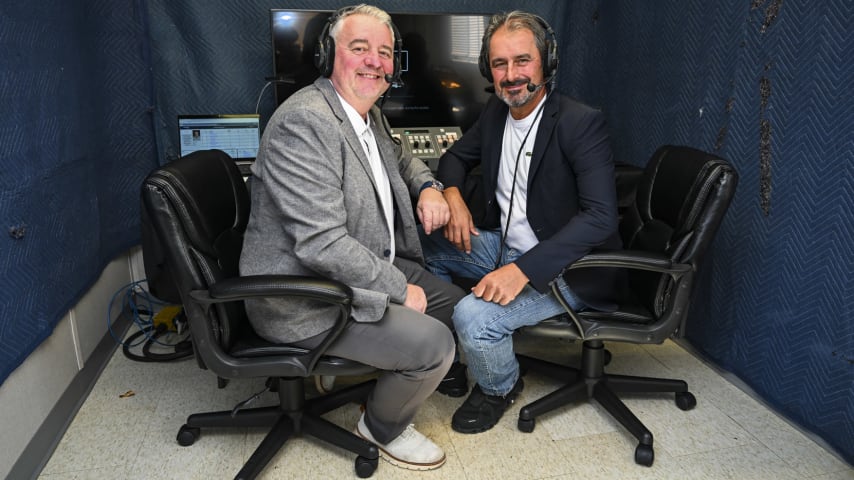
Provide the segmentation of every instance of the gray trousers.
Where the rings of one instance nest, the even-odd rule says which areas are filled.
[[[390,304],[382,318],[376,323],[351,323],[328,349],[327,354],[357,361],[383,370],[367,402],[365,421],[375,439],[384,444],[396,438],[412,421],[419,407],[437,387],[453,362],[456,346],[451,332],[453,307],[466,295],[460,288],[433,275],[416,263],[405,259],[396,259],[394,263],[407,277],[408,282],[422,287],[427,297],[426,315],[398,304]],[[296,343],[301,346],[310,347],[316,345],[325,333]]]

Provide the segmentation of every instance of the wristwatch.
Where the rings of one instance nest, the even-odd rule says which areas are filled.
[[[421,187],[419,191],[419,193],[423,191],[424,189],[429,188],[433,188],[440,192],[440,193],[444,191],[444,187],[445,188],[443,184],[437,180],[430,180],[432,181],[425,182]]]

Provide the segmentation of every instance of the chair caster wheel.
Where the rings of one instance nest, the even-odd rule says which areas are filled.
[[[522,432],[529,433],[533,432],[535,425],[535,419],[526,420],[519,417],[517,424],[518,430]]]
[[[198,438],[200,434],[200,429],[198,428],[190,427],[185,424],[181,427],[179,431],[176,439],[179,445],[184,446],[189,446],[193,444]]]
[[[652,446],[643,444],[639,444],[636,449],[635,454],[635,461],[637,464],[649,467],[653,465],[654,459],[654,451]]]
[[[355,467],[356,473],[359,478],[367,478],[372,476],[376,469],[378,465],[378,458],[370,459],[362,456],[358,456],[355,461]]]
[[[697,402],[695,397],[692,393],[688,392],[680,392],[675,394],[675,402],[678,408],[684,411],[691,410],[696,406]]]

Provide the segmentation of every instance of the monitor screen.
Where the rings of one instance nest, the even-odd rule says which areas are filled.
[[[403,86],[389,89],[379,103],[393,128],[437,126],[458,126],[464,132],[474,123],[490,95],[485,89],[489,84],[479,73],[478,60],[483,33],[489,19],[489,15],[400,13],[390,13],[402,39],[401,65]],[[317,42],[331,11],[287,10],[272,9],[271,14],[271,26],[277,105],[301,88],[312,83],[319,74],[314,64],[314,55]]]
[[[237,161],[244,160],[254,160],[258,152],[260,132],[258,114],[213,114],[211,115],[179,115],[178,119],[180,150],[180,155],[184,156],[199,150],[218,149],[224,151]]]

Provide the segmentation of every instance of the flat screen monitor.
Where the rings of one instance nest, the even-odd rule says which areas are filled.
[[[483,33],[489,19],[489,15],[469,14],[392,13],[392,19],[399,31],[402,39],[401,65],[403,86],[389,89],[378,102],[393,128],[440,126],[458,126],[464,132],[473,124],[491,94],[484,90],[490,85],[479,73],[478,61]],[[312,83],[319,75],[313,61],[318,37],[332,12],[328,11],[272,9],[270,13],[277,105],[299,89]]]
[[[213,114],[209,115],[178,115],[180,155],[185,156],[198,150],[217,149],[225,151],[236,161],[253,161],[256,157],[259,146],[260,131],[258,114]]]

